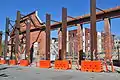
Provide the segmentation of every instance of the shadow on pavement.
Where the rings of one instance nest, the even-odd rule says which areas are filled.
[[[5,70],[9,68],[13,68],[11,67],[2,67],[1,69],[0,67],[0,71],[3,70]]]
[[[5,70],[9,67],[2,67],[4,68],[0,68],[0,70]]]
[[[0,77],[8,77],[8,75],[4,74],[0,74]]]

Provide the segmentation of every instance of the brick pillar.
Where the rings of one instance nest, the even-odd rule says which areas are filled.
[[[104,19],[105,23],[105,28],[104,26],[105,34],[105,55],[106,59],[111,59],[112,54],[111,56],[112,50],[112,43],[111,30],[110,20],[107,18]]]
[[[81,64],[81,61],[83,57],[82,55],[83,51],[83,37],[82,26],[83,28],[82,24],[78,24],[77,27],[78,27],[77,32],[77,36],[78,40],[77,38],[78,44],[78,60]]]
[[[46,59],[46,32],[45,31],[41,31],[40,36],[40,40],[39,41],[40,43],[39,48],[40,46],[39,52],[41,60],[42,59]]]

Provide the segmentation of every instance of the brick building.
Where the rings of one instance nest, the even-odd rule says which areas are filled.
[[[83,52],[85,52],[87,56],[90,54],[90,44],[91,46],[90,41],[90,29],[88,28],[83,28],[83,46],[82,44],[83,48]],[[69,43],[70,53],[74,51],[75,55],[78,55],[76,54],[78,51],[78,47],[77,46],[78,42],[76,41],[77,39],[77,30],[73,30],[69,31],[69,39],[71,43],[70,44]],[[101,32],[97,32],[97,53],[104,53],[105,51],[105,33]],[[113,35],[111,36],[112,40],[112,46],[114,49],[114,39]],[[74,48],[72,47],[74,46]],[[74,42],[74,45],[73,44]]]

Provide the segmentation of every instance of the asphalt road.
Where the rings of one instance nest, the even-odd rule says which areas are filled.
[[[61,70],[49,69],[43,69],[31,67],[26,67],[14,66],[0,65],[0,80],[120,80],[120,74],[116,73],[96,73],[82,72],[75,70],[69,70],[65,71]]]

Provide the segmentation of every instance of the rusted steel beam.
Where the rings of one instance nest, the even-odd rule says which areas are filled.
[[[105,11],[101,9],[96,7],[96,9],[101,11],[105,13]]]
[[[62,29],[60,27],[58,30],[58,59],[61,60],[61,56],[62,44]]]
[[[90,33],[91,37],[90,35],[91,47],[91,60],[93,60],[93,54],[95,54],[96,59],[97,57],[96,58],[97,52],[97,40],[96,27],[96,0],[90,0],[90,6],[91,16],[90,20],[91,18],[90,29]]]
[[[9,30],[9,25],[10,21],[8,17],[6,18],[6,22],[5,35],[5,40],[4,53],[4,60],[6,57],[8,46],[8,42]]]
[[[110,19],[109,18],[105,18],[104,20],[105,24],[104,28],[105,32],[105,58],[107,59],[111,59],[112,53],[112,43],[111,30],[111,26]]]
[[[25,58],[26,60],[26,55],[28,55],[28,60],[31,60],[29,59],[30,57],[30,29],[31,23],[29,19],[27,20],[26,31],[26,45]]]
[[[51,22],[50,24],[51,19],[51,15],[50,14],[46,14],[46,59],[49,60],[50,60],[50,26]]]
[[[14,43],[13,45],[14,39],[15,38],[11,38],[11,54],[10,59],[13,59],[14,47]]]
[[[83,31],[83,25],[81,24],[77,24],[77,28],[78,26],[77,31],[77,35],[78,47],[78,60],[80,65],[81,63],[81,61],[83,57],[82,55],[83,53],[83,34],[82,29]]]
[[[105,17],[112,18],[116,18],[120,17],[120,6],[117,7],[113,8],[112,8],[98,12],[96,14],[96,21],[102,21]],[[81,23],[85,24],[86,23],[90,23],[90,14],[87,14],[87,15],[75,17],[75,19],[71,19],[67,21],[67,25],[69,28],[69,25],[77,24]],[[52,29],[60,28],[62,24],[62,22],[60,23],[55,23],[51,25],[51,29],[54,30]],[[104,11],[104,12],[103,13],[103,11]]]
[[[62,60],[66,59],[66,46],[67,42],[66,44],[67,40],[66,42],[67,38],[66,40],[67,36],[67,8],[62,8],[62,56],[61,54],[62,58],[61,56]]]
[[[20,22],[21,16],[20,11],[17,11],[17,15],[15,28],[15,51],[16,59],[18,59],[17,55],[18,53],[19,41],[19,36],[20,26]]]
[[[2,31],[0,31],[0,56],[2,56]]]
[[[61,22],[54,20],[50,20],[53,22],[59,23]]]
[[[105,18],[107,17],[113,19],[111,18],[116,18],[120,17],[120,6],[117,7],[113,8],[112,8],[98,12],[96,14],[96,21],[101,21]],[[72,25],[82,23],[83,24],[90,23],[90,14],[87,14],[87,15],[75,17],[75,19],[72,19],[72,18],[67,21],[67,27],[71,27],[68,25]],[[62,24],[62,22],[57,22],[53,24],[52,24],[50,28],[52,30],[54,30],[58,28],[61,28]],[[31,29],[30,32],[38,31],[43,30],[45,30],[45,26],[44,25],[39,28]],[[23,34],[27,32],[25,31],[20,32]],[[21,23],[27,19],[23,20],[21,18]],[[11,36],[15,36],[13,35],[15,34],[11,35]],[[27,16],[29,16],[28,14]]]
[[[77,19],[71,16],[67,16],[67,17],[73,19]]]

